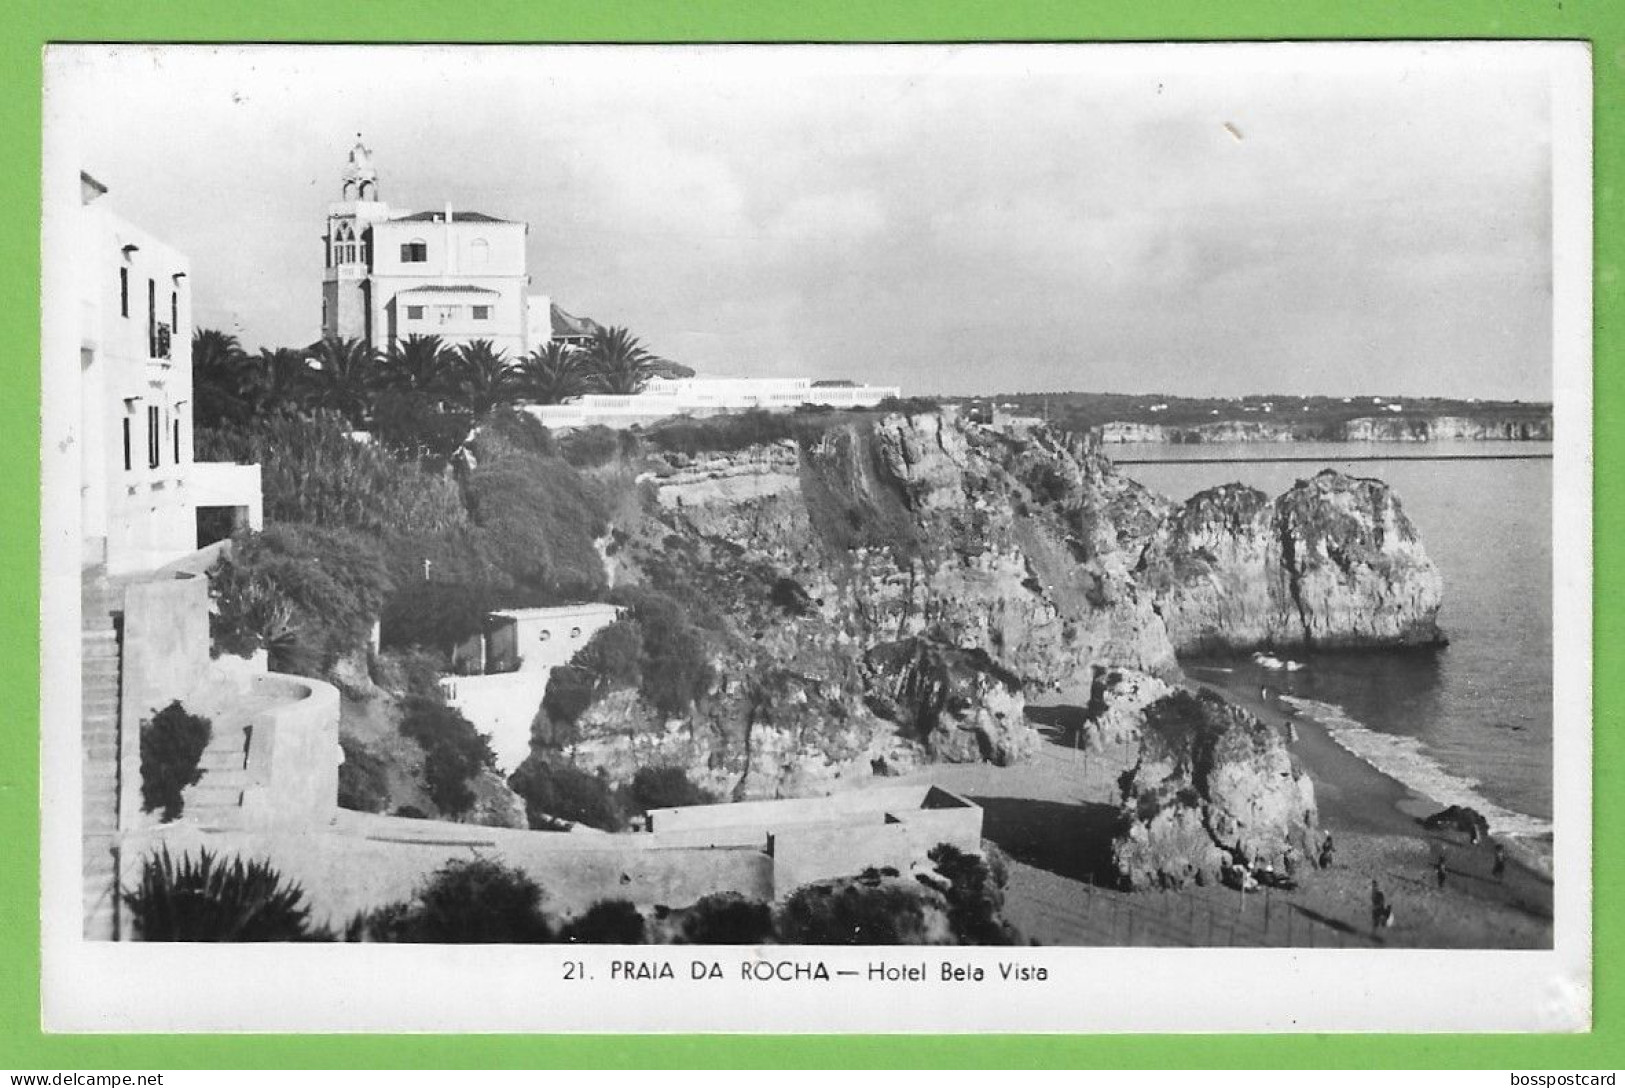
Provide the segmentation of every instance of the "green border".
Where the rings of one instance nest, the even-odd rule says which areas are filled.
[[[1625,102],[1625,3],[1588,0],[1379,0],[1357,4],[1309,0],[891,0],[708,0],[704,2],[483,0],[331,3],[327,0],[59,1],[16,5],[0,42],[9,93],[0,100],[0,130],[10,134],[0,227],[0,327],[5,330],[7,393],[0,401],[0,474],[0,643],[14,652],[0,685],[0,828],[6,832],[0,872],[0,1069],[573,1067],[1136,1067],[1140,1068],[1363,1067],[1601,1068],[1625,1066],[1625,1015],[1611,982],[1625,962],[1619,924],[1625,899],[1625,867],[1604,864],[1595,876],[1595,1030],[1579,1036],[635,1036],[49,1036],[39,1030],[38,833],[38,674],[30,666],[38,645],[38,252],[41,46],[49,40],[295,41],[697,41],[1555,38],[1593,41],[1596,96],[1596,548],[1597,662],[1608,662],[1621,645],[1621,540],[1625,538],[1625,440],[1607,426],[1622,404],[1619,261],[1625,252],[1625,193],[1618,111]],[[1625,742],[1614,730],[1625,693],[1620,670],[1609,668],[1596,677],[1595,766],[1622,767]],[[1596,792],[1595,841],[1606,848],[1621,839],[1625,801],[1615,789]]]

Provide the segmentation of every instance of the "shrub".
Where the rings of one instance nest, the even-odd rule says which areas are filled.
[[[938,904],[930,901],[931,893],[920,886],[882,878],[873,880],[861,879],[820,882],[795,889],[781,908],[776,929],[784,943],[834,945],[890,945],[938,943],[936,929],[946,929]]]
[[[465,496],[472,519],[480,527],[494,563],[520,586],[556,599],[595,597],[604,587],[603,563],[594,543],[606,530],[606,512],[597,487],[560,459],[517,451],[479,462],[465,482]]]
[[[205,848],[195,860],[188,854],[177,864],[166,848],[143,861],[140,883],[133,889],[122,892],[122,900],[129,909],[137,938],[146,941],[220,942],[225,941],[295,941],[309,937],[309,910],[299,885],[285,884],[280,874],[263,861],[245,862],[235,857],[229,865]]]
[[[424,782],[431,800],[444,814],[456,816],[467,812],[476,798],[469,784],[484,769],[495,764],[488,737],[479,733],[461,713],[427,698],[413,696],[403,701],[400,733],[416,742],[425,750]]]
[[[692,782],[683,768],[675,766],[641,767],[635,774],[629,786],[629,799],[636,811],[646,812],[652,809],[712,804],[718,800],[714,795]]]
[[[308,674],[324,673],[341,656],[364,649],[391,585],[377,543],[353,531],[295,524],[272,524],[262,533],[240,537],[209,573],[218,616],[214,629],[223,647],[268,648],[273,669]]]
[[[362,812],[377,813],[386,811],[390,799],[386,763],[353,737],[341,736],[340,741],[344,759],[339,768],[338,783],[338,803],[341,808]]]
[[[556,765],[532,753],[509,779],[510,787],[525,800],[531,828],[548,828],[548,817],[567,820],[608,831],[621,830],[625,824],[624,816],[611,788],[604,778],[568,765]]]
[[[209,719],[188,713],[178,701],[174,701],[140,725],[141,786],[144,812],[160,810],[165,823],[180,816],[183,807],[182,790],[200,781],[203,773],[198,764],[211,738],[212,728]]]
[[[704,638],[698,628],[688,621],[682,608],[669,595],[641,587],[624,587],[611,596],[630,608],[642,631],[642,659],[640,691],[644,698],[667,716],[680,716],[708,691],[714,675],[706,655]]]
[[[399,586],[386,602],[380,620],[380,644],[392,647],[426,647],[444,651],[483,631],[486,616],[492,609],[511,605],[512,600],[490,586],[418,580]]]
[[[660,450],[692,456],[709,452],[732,452],[758,445],[769,444],[797,436],[797,427],[791,416],[760,409],[753,409],[740,412],[722,414],[701,419],[677,419],[662,423],[649,431],[646,437],[651,444]]]
[[[556,747],[573,742],[576,736],[575,723],[604,692],[617,688],[637,688],[642,680],[643,630],[634,620],[622,619],[601,629],[575,654],[570,663],[553,669],[532,729],[532,741],[546,747]]]
[[[410,902],[382,907],[352,922],[346,935],[351,939],[421,943],[541,943],[550,940],[551,930],[541,908],[544,892],[525,872],[488,859],[457,860],[448,862],[425,882]]]
[[[560,934],[563,941],[573,943],[636,945],[645,942],[645,920],[633,904],[625,900],[606,900],[595,903],[578,918],[569,923]]]
[[[906,415],[919,415],[940,411],[940,402],[935,399],[927,397],[885,397],[877,404],[874,410],[881,413],[898,413]]]
[[[747,898],[735,891],[704,896],[686,911],[681,924],[681,943],[701,945],[750,945],[770,943],[774,937],[772,914],[768,904]]]
[[[602,466],[613,460],[623,452],[623,438],[629,438],[634,446],[636,441],[633,437],[600,425],[569,432],[557,440],[559,452],[568,463],[579,468],[594,468]]]
[[[474,424],[474,417],[466,412],[442,411],[437,397],[417,392],[387,392],[375,398],[372,410],[371,429],[374,439],[388,448],[411,457],[446,460],[463,444]]]
[[[927,854],[938,871],[948,882],[949,925],[957,941],[965,945],[1012,945],[1021,943],[1020,935],[1001,915],[1008,876],[1002,858],[991,852],[985,856],[967,853],[948,843],[941,843]]]

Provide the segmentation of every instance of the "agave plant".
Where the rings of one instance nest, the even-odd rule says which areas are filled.
[[[477,415],[484,414],[500,404],[510,402],[517,387],[514,372],[503,352],[495,348],[490,340],[478,339],[458,348],[455,353],[448,384],[449,398],[464,409]]]
[[[583,352],[558,341],[550,341],[526,356],[515,368],[518,384],[525,396],[540,404],[560,404],[571,398],[592,391],[599,386]]]
[[[611,327],[595,334],[585,349],[587,365],[593,375],[599,390],[614,394],[636,394],[642,392],[651,377],[658,373],[655,359],[625,327]]]
[[[122,891],[122,900],[130,911],[137,938],[146,941],[208,942],[295,941],[310,936],[308,907],[302,887],[288,882],[265,861],[234,858],[228,863],[205,848],[195,857],[183,855],[177,864],[166,847],[144,860],[140,882],[134,889]]]

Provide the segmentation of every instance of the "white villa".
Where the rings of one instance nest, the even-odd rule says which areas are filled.
[[[451,348],[478,339],[489,340],[512,361],[551,339],[579,339],[597,329],[590,320],[576,318],[555,307],[546,295],[531,294],[526,247],[528,224],[451,206],[413,213],[380,201],[378,176],[369,151],[358,139],[342,175],[341,200],[329,205],[323,239],[322,337],[363,340],[374,350],[385,351],[413,334],[436,335]]]

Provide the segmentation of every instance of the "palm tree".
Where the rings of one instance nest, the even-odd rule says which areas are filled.
[[[313,369],[314,400],[317,406],[342,412],[356,427],[365,426],[372,397],[380,388],[383,376],[377,354],[362,339],[325,339],[312,345],[307,351],[307,360]]]
[[[490,340],[478,339],[461,346],[455,351],[447,388],[449,398],[461,407],[477,415],[484,414],[500,404],[511,401],[516,387],[515,375],[503,352],[495,348]]]
[[[219,330],[200,328],[194,331],[191,347],[194,395],[193,416],[198,427],[215,427],[227,422],[241,422],[253,414],[245,382],[244,354],[237,338]]]
[[[611,394],[636,394],[642,392],[650,378],[656,374],[655,359],[625,327],[612,327],[595,334],[586,347],[587,364],[600,390]]]
[[[514,369],[522,392],[538,404],[561,404],[566,400],[594,390],[598,385],[583,353],[560,341],[549,341],[526,356]]]
[[[437,335],[412,334],[392,348],[386,360],[387,379],[391,387],[397,391],[425,394],[437,394],[443,391],[452,359],[452,352]]]
[[[285,408],[297,410],[304,408],[311,390],[311,372],[302,353],[288,348],[269,349],[263,347],[257,355],[246,360],[246,381],[251,410],[258,416]]]

